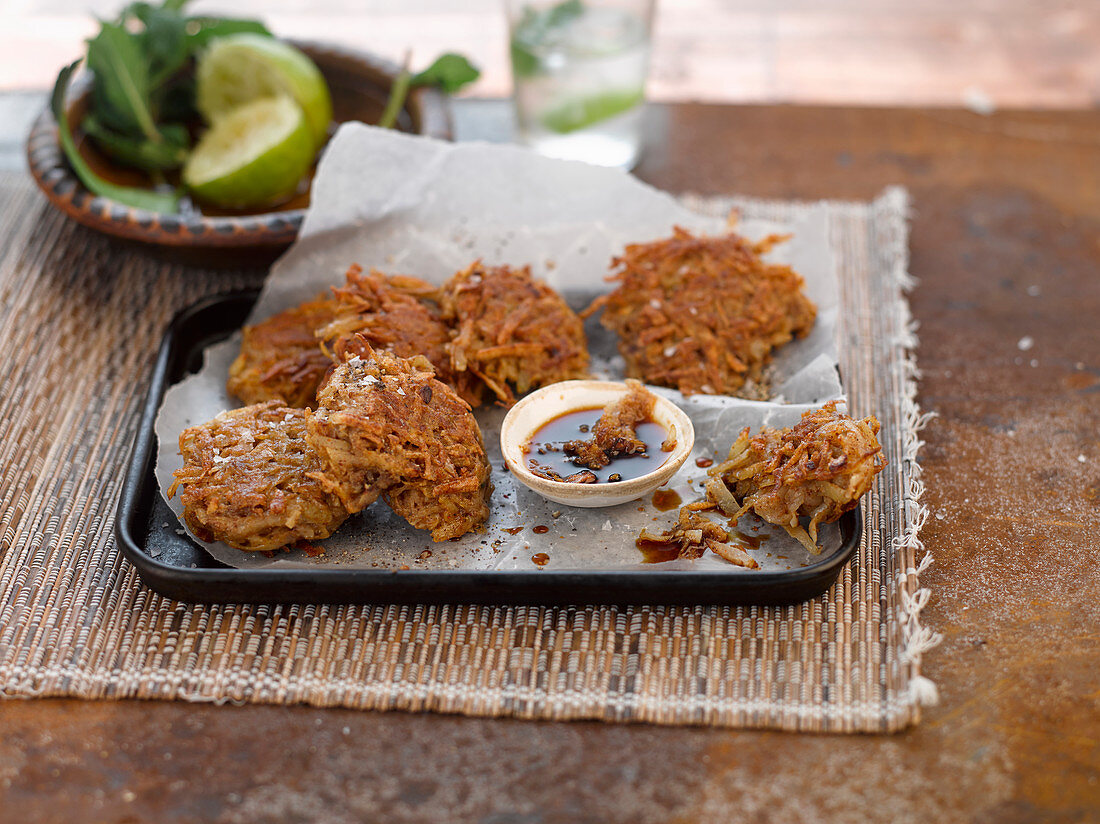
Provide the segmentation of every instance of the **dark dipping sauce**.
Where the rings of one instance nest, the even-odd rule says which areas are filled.
[[[666,428],[650,420],[639,424],[634,428],[638,438],[647,445],[647,452],[641,455],[613,456],[609,465],[599,469],[592,469],[573,463],[573,458],[564,452],[563,445],[569,441],[590,439],[592,429],[604,411],[604,407],[593,407],[563,413],[542,425],[532,436],[523,449],[528,468],[538,474],[538,469],[548,469],[564,478],[579,472],[591,472],[597,477],[597,483],[612,483],[634,479],[655,471],[669,459],[671,453],[662,451],[661,446],[667,436]],[[614,475],[620,476],[614,481],[608,481]]]

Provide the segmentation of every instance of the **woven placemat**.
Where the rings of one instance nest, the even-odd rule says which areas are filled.
[[[7,361],[0,380],[0,536],[0,692],[7,697],[56,696],[287,703],[556,719],[585,718],[824,731],[890,731],[917,721],[920,703],[934,698],[934,687],[919,675],[921,653],[937,640],[918,620],[928,594],[918,586],[922,487],[916,457],[921,420],[914,402],[914,339],[908,308],[906,194],[893,188],[871,204],[828,204],[843,294],[843,369],[854,414],[877,414],[889,463],[865,504],[865,531],[857,555],[828,593],[808,603],[780,608],[731,607],[237,606],[198,606],[170,601],[143,587],[111,537],[114,512],[157,346],[173,313],[206,295],[260,284],[262,272],[193,269],[96,235],[53,213],[22,174],[0,176],[0,345]],[[745,215],[785,220],[808,206],[795,203],[689,199],[689,206],[718,214],[737,206]]]

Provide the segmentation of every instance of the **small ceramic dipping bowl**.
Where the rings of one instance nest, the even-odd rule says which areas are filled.
[[[551,384],[522,398],[506,415],[501,428],[501,447],[506,464],[515,477],[527,487],[551,501],[572,506],[590,508],[613,506],[637,499],[653,491],[672,478],[684,463],[693,448],[694,429],[688,416],[677,406],[658,395],[652,417],[653,421],[675,436],[676,445],[663,464],[650,473],[619,482],[590,484],[558,482],[535,475],[527,468],[524,447],[544,424],[563,414],[578,410],[605,406],[627,392],[625,383],[587,380],[576,380]]]

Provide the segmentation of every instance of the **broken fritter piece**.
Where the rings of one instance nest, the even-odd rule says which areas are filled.
[[[451,278],[441,289],[442,318],[455,327],[449,349],[451,370],[457,375],[472,373],[503,404],[511,406],[518,396],[543,385],[585,376],[588,365],[587,345],[582,322],[556,291],[532,276],[529,267],[487,266],[478,261]]]
[[[448,540],[480,527],[489,516],[490,470],[479,429],[468,404],[449,386],[435,379],[431,364],[421,355],[408,360],[371,347],[364,340],[358,345],[365,355],[353,355],[334,369],[317,392],[318,408],[310,419],[307,440],[326,461],[329,487],[353,514],[370,503],[379,490],[393,510],[416,528],[429,530],[434,541]]]
[[[321,349],[315,337],[316,330],[332,322],[339,310],[338,302],[331,296],[321,295],[312,300],[277,314],[257,324],[244,327],[240,354],[230,368],[226,389],[246,404],[278,399],[293,407],[305,407],[313,404],[317,387],[331,365],[331,361]]]
[[[323,468],[320,457],[304,440],[309,410],[287,407],[279,401],[269,401],[221,413],[211,421],[183,430],[178,443],[184,466],[174,473],[175,480],[167,493],[171,498],[180,486],[185,522],[195,535],[206,542],[218,540],[245,551],[273,550],[299,540],[313,541],[329,537],[349,515],[338,497],[317,477]]]
[[[702,515],[689,506],[680,507],[677,523],[668,530],[655,535],[643,528],[639,540],[677,549],[677,558],[698,559],[708,549],[733,564],[748,568],[759,568],[759,564],[739,546],[729,543],[729,532],[718,524]]]
[[[870,489],[874,476],[887,465],[877,438],[880,423],[872,416],[858,420],[836,411],[837,402],[833,400],[820,409],[805,412],[797,425],[783,429],[764,428],[752,438],[745,428],[732,446],[726,460],[708,470],[707,498],[735,521],[750,510],[765,521],[782,527],[814,555],[822,550],[816,545],[818,524],[832,522],[857,505],[858,499]],[[799,517],[809,517],[807,528],[801,526]]]
[[[587,440],[575,440],[566,442],[563,447],[565,453],[571,455],[576,465],[596,469],[608,466],[614,457],[647,453],[648,445],[637,437],[636,426],[651,419],[657,396],[647,390],[637,380],[627,379],[628,392],[606,406],[592,430],[592,437]]]
[[[595,300],[582,314],[583,318],[603,308],[601,324],[619,334],[619,349],[626,362],[627,374],[651,384],[673,387],[686,394],[744,394],[761,400],[767,397],[765,370],[773,350],[797,336],[805,336],[813,326],[817,309],[802,293],[804,279],[787,266],[767,263],[760,256],[783,238],[775,235],[755,244],[733,233],[722,236],[696,236],[677,226],[672,237],[649,243],[629,245],[612,263],[615,270],[609,280],[618,281],[617,289]]]
[[[339,363],[354,355],[366,356],[367,350],[383,350],[406,359],[421,354],[432,364],[438,379],[453,386],[466,401],[476,402],[480,392],[480,381],[468,372],[457,376],[451,372],[448,348],[451,332],[429,300],[438,291],[431,284],[410,276],[387,276],[373,269],[368,274],[358,265],[352,265],[347,272],[345,285],[332,290],[338,305],[335,318],[315,334],[321,345]]]

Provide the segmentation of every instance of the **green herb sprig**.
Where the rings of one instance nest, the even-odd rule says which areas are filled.
[[[111,183],[96,175],[80,154],[75,144],[65,108],[65,96],[72,75],[81,61],[77,60],[60,71],[51,96],[51,109],[58,124],[59,139],[63,150],[76,175],[91,192],[131,207],[156,212],[174,213],[178,211],[180,196],[176,191],[167,192],[120,186]]]
[[[480,77],[480,71],[464,56],[452,53],[446,53],[438,58],[426,69],[416,74],[412,74],[409,67],[410,56],[406,55],[403,68],[394,81],[387,104],[377,125],[384,128],[393,128],[402,109],[410,89],[423,86],[434,86],[449,94],[453,94],[466,85],[475,81]]]
[[[584,4],[579,0],[564,0],[547,8],[539,9],[529,6],[524,8],[520,19],[514,28],[514,32],[510,45],[510,49],[514,74],[519,77],[527,77],[537,75],[541,70],[541,61],[537,52],[555,32],[562,29],[581,16],[585,10]]]
[[[94,74],[88,109],[79,126],[101,151],[119,163],[150,173],[155,180],[185,164],[192,143],[187,123],[196,117],[192,76],[186,70],[197,53],[213,38],[239,32],[252,32],[271,36],[266,27],[258,21],[185,15],[183,9],[188,0],[165,0],[160,6],[138,1],[125,6],[115,21],[101,21],[98,34],[88,41],[85,65]],[[60,70],[51,98],[51,107],[57,121],[62,147],[71,166],[89,191],[134,207],[173,212],[178,209],[179,193],[164,193],[115,185],[101,179],[81,157],[75,143],[65,108],[65,93],[80,60]]]

